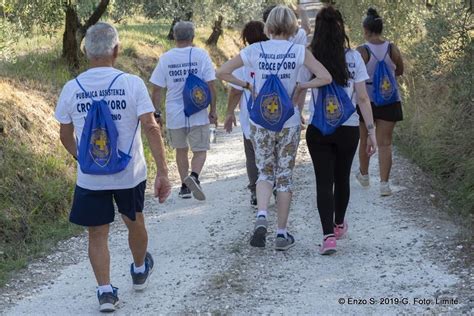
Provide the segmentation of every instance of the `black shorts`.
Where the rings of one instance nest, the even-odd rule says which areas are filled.
[[[373,103],[371,103],[374,120],[381,120],[393,122],[403,121],[403,115],[401,102],[397,102],[392,104],[384,106],[377,106]],[[362,115],[360,111],[359,106],[357,106],[357,112],[359,115],[361,122],[364,122]]]
[[[146,185],[145,180],[133,188],[116,190],[90,190],[82,188],[76,185],[72,207],[70,215],[70,222],[83,226],[98,226],[113,223],[115,214],[114,200],[116,204],[119,212],[134,221],[136,219],[135,212],[143,212],[144,204],[144,200]]]

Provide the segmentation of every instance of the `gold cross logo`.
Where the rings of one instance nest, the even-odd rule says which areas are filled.
[[[273,114],[274,113],[278,110],[278,105],[276,101],[274,100],[276,99],[272,99],[272,101],[267,105],[267,109]]]
[[[104,134],[101,134],[99,138],[95,140],[95,145],[98,146],[100,151],[104,151],[107,143],[107,139]]]
[[[204,96],[201,90],[200,89],[196,91],[195,94],[196,99],[199,101],[203,100]]]
[[[327,111],[331,114],[332,114],[339,108],[333,103],[332,99],[330,102],[329,100],[329,104],[326,107]]]
[[[386,79],[385,79],[383,83],[382,88],[384,90],[389,90],[391,86],[389,81]]]

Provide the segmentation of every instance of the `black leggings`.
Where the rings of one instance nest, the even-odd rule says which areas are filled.
[[[317,205],[319,212],[324,234],[325,235],[334,233],[334,224],[342,224],[348,204],[350,195],[350,179],[351,167],[354,156],[357,149],[359,138],[359,127],[342,126],[338,128],[335,133],[325,136],[313,125],[309,125],[306,134],[307,145],[312,159],[316,177],[317,195]]]

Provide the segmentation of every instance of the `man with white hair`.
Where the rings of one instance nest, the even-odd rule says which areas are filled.
[[[129,245],[133,258],[130,270],[134,290],[143,290],[147,286],[154,264],[152,256],[147,250],[148,238],[143,213],[147,173],[141,137],[141,126],[147,136],[157,168],[157,173],[154,185],[154,194],[162,204],[169,195],[171,186],[168,177],[168,172],[160,129],[153,116],[154,108],[144,82],[138,77],[113,68],[119,52],[119,40],[117,30],[109,24],[100,22],[88,29],[85,39],[85,51],[91,67],[64,86],[57,104],[55,116],[60,123],[60,139],[67,151],[77,160],[83,146],[80,140],[87,132],[86,123],[88,111],[97,100],[103,100],[100,106],[106,106],[118,133],[117,148],[124,152],[129,149],[130,161],[123,170],[112,174],[91,174],[83,170],[84,165],[78,164],[77,181],[70,218],[71,222],[88,228],[89,238],[89,257],[98,285],[97,294],[101,312],[114,311],[118,302],[118,289],[110,284],[110,257],[108,246],[109,224],[115,219],[114,200],[129,231]],[[100,138],[95,138],[96,151],[104,150],[112,140],[107,138],[108,133],[102,133]]]
[[[195,33],[193,23],[180,21],[173,28],[176,46],[161,56],[157,65],[151,76],[150,81],[153,85],[152,99],[157,112],[157,116],[161,117],[161,101],[164,89],[167,88],[165,105],[166,111],[166,123],[169,137],[172,147],[176,149],[176,160],[182,184],[179,194],[181,198],[191,198],[191,192],[196,199],[205,201],[205,196],[200,185],[199,176],[206,160],[207,152],[210,148],[210,123],[217,124],[216,103],[216,95],[214,83],[215,77],[215,70],[208,54],[205,50],[192,46]],[[188,117],[185,114],[185,106],[183,98],[183,92],[188,74],[193,74],[208,84],[211,96],[210,111],[204,109]],[[188,155],[189,146],[193,153],[190,170]]]

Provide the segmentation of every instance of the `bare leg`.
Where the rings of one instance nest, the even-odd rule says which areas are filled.
[[[257,196],[258,210],[268,210],[268,207],[273,190],[273,184],[267,181],[258,181],[257,183],[256,190]]]
[[[176,161],[181,180],[182,183],[184,183],[184,179],[188,176],[189,172],[188,148],[180,148],[176,149]]]
[[[395,122],[380,120],[376,121],[377,126],[376,131],[377,140],[379,151],[379,160],[380,178],[382,182],[388,182],[392,165],[392,143],[393,131],[395,126]]]
[[[206,160],[207,155],[207,151],[196,151],[198,152],[193,152],[193,156],[191,162],[191,171],[196,173],[199,175],[200,175]]]
[[[359,127],[360,134],[359,155],[359,159],[360,171],[362,175],[367,175],[369,167],[370,159],[366,152],[367,142],[368,132],[366,127],[364,123],[362,121]]]
[[[278,228],[280,229],[284,229],[287,227],[287,223],[289,215],[289,210],[291,202],[292,197],[292,193],[290,192],[278,192],[277,195],[277,199],[278,221]]]
[[[143,213],[136,212],[136,221],[131,220],[127,217],[122,214],[122,218],[125,223],[127,227],[129,232],[128,237],[129,246],[132,253],[133,259],[136,267],[139,267],[143,265],[147,249],[148,239]]]
[[[89,248],[88,246],[89,257],[98,285],[106,285],[110,284],[110,255],[108,245],[109,224],[104,225],[90,227],[88,228],[89,236]]]

